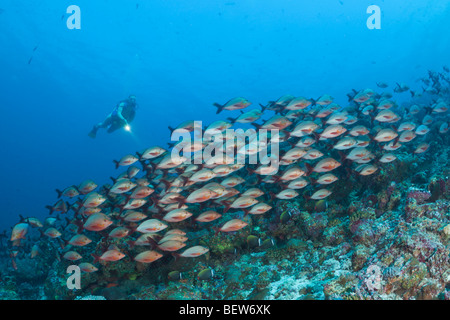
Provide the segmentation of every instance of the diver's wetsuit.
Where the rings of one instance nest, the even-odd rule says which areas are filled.
[[[109,133],[113,132],[118,129],[125,126],[128,123],[132,122],[135,116],[136,109],[137,105],[136,102],[130,99],[120,101],[114,109],[103,122],[97,123],[89,134],[90,137],[95,138],[98,128],[108,128],[107,132]]]

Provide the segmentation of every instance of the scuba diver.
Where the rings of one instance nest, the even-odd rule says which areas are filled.
[[[106,132],[111,133],[122,127],[126,128],[133,120],[135,116],[136,108],[137,110],[136,98],[134,95],[130,95],[127,100],[120,101],[114,109],[103,122],[101,122],[95,125],[88,135],[94,139],[99,128],[108,128]]]

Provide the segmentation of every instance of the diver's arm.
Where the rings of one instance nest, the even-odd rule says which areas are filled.
[[[123,108],[123,104],[121,104],[123,103],[119,104],[117,111],[117,115],[125,124],[126,126],[128,123],[128,121],[124,118],[122,114]]]

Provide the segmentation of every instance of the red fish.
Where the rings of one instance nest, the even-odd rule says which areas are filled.
[[[109,217],[102,213],[97,213],[92,215],[88,218],[84,224],[83,228],[90,231],[100,231],[105,229],[110,226],[113,222],[111,221]]]
[[[237,231],[243,228],[248,225],[247,223],[239,219],[232,219],[224,224],[223,226],[216,230],[223,232],[232,232]]]

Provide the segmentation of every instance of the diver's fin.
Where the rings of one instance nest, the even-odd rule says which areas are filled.
[[[97,130],[93,129],[88,133],[88,136],[94,139],[95,137],[96,139],[96,131]]]

